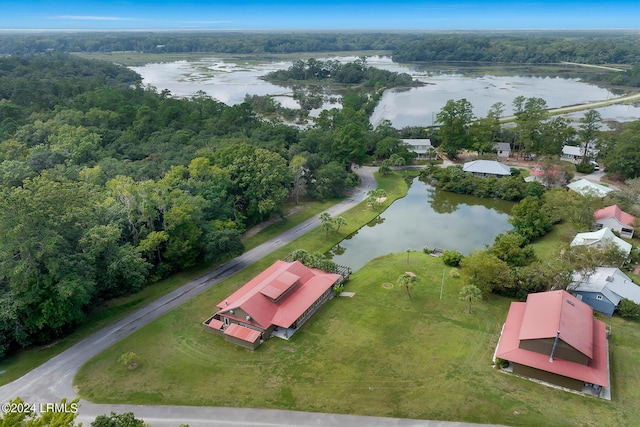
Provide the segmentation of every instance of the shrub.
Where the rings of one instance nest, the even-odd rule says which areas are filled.
[[[626,318],[636,318],[640,317],[640,305],[629,299],[625,298],[620,301],[618,308],[618,312],[621,317]]]
[[[504,359],[498,358],[496,358],[495,363],[495,367],[499,369],[504,369],[508,367],[509,365],[509,361]]]
[[[135,369],[143,359],[137,354],[133,352],[128,352],[123,354],[118,358],[118,362],[122,364],[130,369]]]
[[[594,172],[594,167],[592,164],[588,163],[580,163],[576,165],[576,171],[580,173],[589,174],[593,172]]]
[[[430,254],[432,251],[432,249],[427,246],[424,246],[422,250],[424,254]]]
[[[445,265],[453,267],[457,267],[459,266],[461,261],[462,261],[463,256],[459,251],[455,250],[445,250],[442,255],[442,259]]]

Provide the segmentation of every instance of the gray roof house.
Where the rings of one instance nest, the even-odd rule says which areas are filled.
[[[463,166],[463,171],[472,173],[476,177],[486,178],[494,176],[496,177],[511,176],[511,171],[510,167],[497,161],[487,160],[476,160],[474,161],[466,162]]]
[[[585,154],[585,146],[573,146],[565,145],[562,149],[561,160],[569,161],[576,164],[581,162]],[[591,159],[597,158],[598,154],[598,150],[589,147],[586,151],[586,155]]]
[[[503,142],[499,142],[494,145],[493,149],[496,150],[498,158],[506,158],[510,157],[511,147],[509,143]]]
[[[437,158],[437,155],[435,149],[431,144],[430,139],[402,139],[403,143],[408,145],[408,150],[417,154],[417,159],[427,159],[432,160]]]
[[[605,268],[601,267],[596,269],[595,273],[586,276],[576,272],[573,275],[573,281],[570,288],[576,297],[592,307],[595,310],[607,316],[612,316],[620,301],[625,298],[640,304],[640,286],[636,285],[633,281],[620,270],[616,268]]]

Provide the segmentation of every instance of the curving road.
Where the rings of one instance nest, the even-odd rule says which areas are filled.
[[[205,275],[186,284],[133,313],[81,341],[10,384],[0,387],[0,403],[7,402],[19,396],[26,402],[40,404],[58,402],[61,398],[74,399],[77,395],[72,386],[73,378],[80,367],[89,359],[148,323],[274,251],[320,225],[320,220],[315,216],[257,247],[218,267]],[[384,418],[269,410],[204,407],[115,405],[103,405],[82,401],[77,421],[88,425],[100,414],[132,412],[153,426],[177,426],[186,422],[190,427],[233,426],[341,426],[346,425],[361,426],[460,426],[464,424]],[[373,167],[360,167],[354,170],[360,178],[360,186],[347,198],[326,211],[333,216],[341,214],[366,199],[368,191],[377,187],[373,173],[378,169]]]
[[[640,100],[640,93],[633,93],[605,100],[589,102],[584,104],[579,104],[556,108],[547,109],[547,112],[551,115],[556,115],[603,107],[627,102]],[[501,122],[510,122],[515,120],[517,116],[513,115],[511,116],[507,116],[500,119]]]

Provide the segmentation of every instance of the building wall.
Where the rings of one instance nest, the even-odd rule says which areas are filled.
[[[607,316],[612,316],[616,307],[610,300],[600,293],[592,292],[588,292],[578,290],[574,291],[574,295],[583,302],[591,306],[594,310]],[[597,296],[601,296],[603,298],[601,300],[597,299]]]
[[[526,366],[514,363],[513,366],[513,370],[514,374],[520,375],[525,377],[537,379],[542,381],[578,391],[582,391],[585,383],[582,381],[562,376]]]
[[[554,352],[554,358],[557,358],[585,365],[589,363],[590,359],[585,355],[569,345],[560,339],[559,339]],[[552,352],[555,338],[549,338],[545,339],[525,340],[520,341],[519,347],[523,349],[550,356]]]
[[[615,218],[605,218],[595,223],[603,225],[599,229],[606,227],[611,229],[616,232],[620,233],[621,237],[628,238],[632,238],[633,234],[633,227],[628,226],[621,223]],[[631,232],[622,232],[622,228],[631,230]]]
[[[255,350],[261,343],[260,339],[256,340],[256,342],[252,343],[227,335],[225,335],[226,340],[231,343],[247,348],[251,350]]]
[[[308,319],[312,317],[314,313],[328,301],[333,295],[333,286],[332,286],[326,290],[314,304],[313,304],[294,322],[293,327],[298,328],[302,326]]]

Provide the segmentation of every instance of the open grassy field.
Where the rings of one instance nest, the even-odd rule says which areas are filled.
[[[489,423],[520,426],[566,426],[637,425],[640,413],[640,324],[620,319],[604,319],[612,328],[611,347],[612,401],[608,402],[549,388],[499,371],[491,366],[491,359],[511,300],[495,296],[473,304],[473,315],[466,314],[466,304],[457,298],[463,280],[454,278],[440,260],[418,252],[411,253],[408,263],[406,253],[392,254],[376,259],[353,275],[345,289],[356,293],[353,298],[340,297],[330,301],[290,340],[270,339],[254,352],[232,345],[202,329],[201,322],[214,312],[216,304],[276,259],[290,252],[292,248],[286,248],[246,269],[135,333],[87,363],[76,376],[75,384],[83,398],[94,402],[249,407]],[[315,230],[291,245],[312,251],[325,249],[343,237],[333,232],[326,238],[321,230]],[[564,239],[565,231],[560,228],[535,244],[539,255],[551,253]],[[398,274],[410,270],[419,276],[410,300],[404,289],[395,285]],[[374,213],[362,206],[345,214],[349,222],[348,234]],[[116,362],[119,356],[130,350],[145,358],[137,369],[130,370]],[[392,175],[380,178],[381,185],[390,195],[402,194],[404,181]],[[443,299],[439,294],[444,273]],[[383,287],[383,283],[395,284],[390,290]]]
[[[500,372],[491,366],[491,358],[511,300],[494,296],[473,304],[473,315],[466,314],[466,304],[457,298],[463,280],[452,278],[440,259],[420,253],[412,253],[408,264],[405,252],[377,258],[353,275],[346,289],[356,294],[353,298],[340,297],[330,301],[290,340],[270,339],[254,352],[233,345],[204,331],[199,323],[216,310],[214,305],[247,279],[248,274],[242,274],[180,307],[99,355],[82,368],[75,381],[82,398],[97,402],[145,404],[201,405],[290,409],[294,410],[536,426],[570,426],[633,425],[640,417],[637,401],[640,396],[640,330],[637,323],[611,319],[613,334],[611,341],[613,401],[607,402],[550,388]],[[404,289],[397,286],[387,290],[382,283],[395,283],[399,274],[409,269],[419,276],[410,300]],[[118,355],[131,350],[146,358],[139,368],[132,371],[117,363]],[[444,271],[443,299],[439,296]]]

